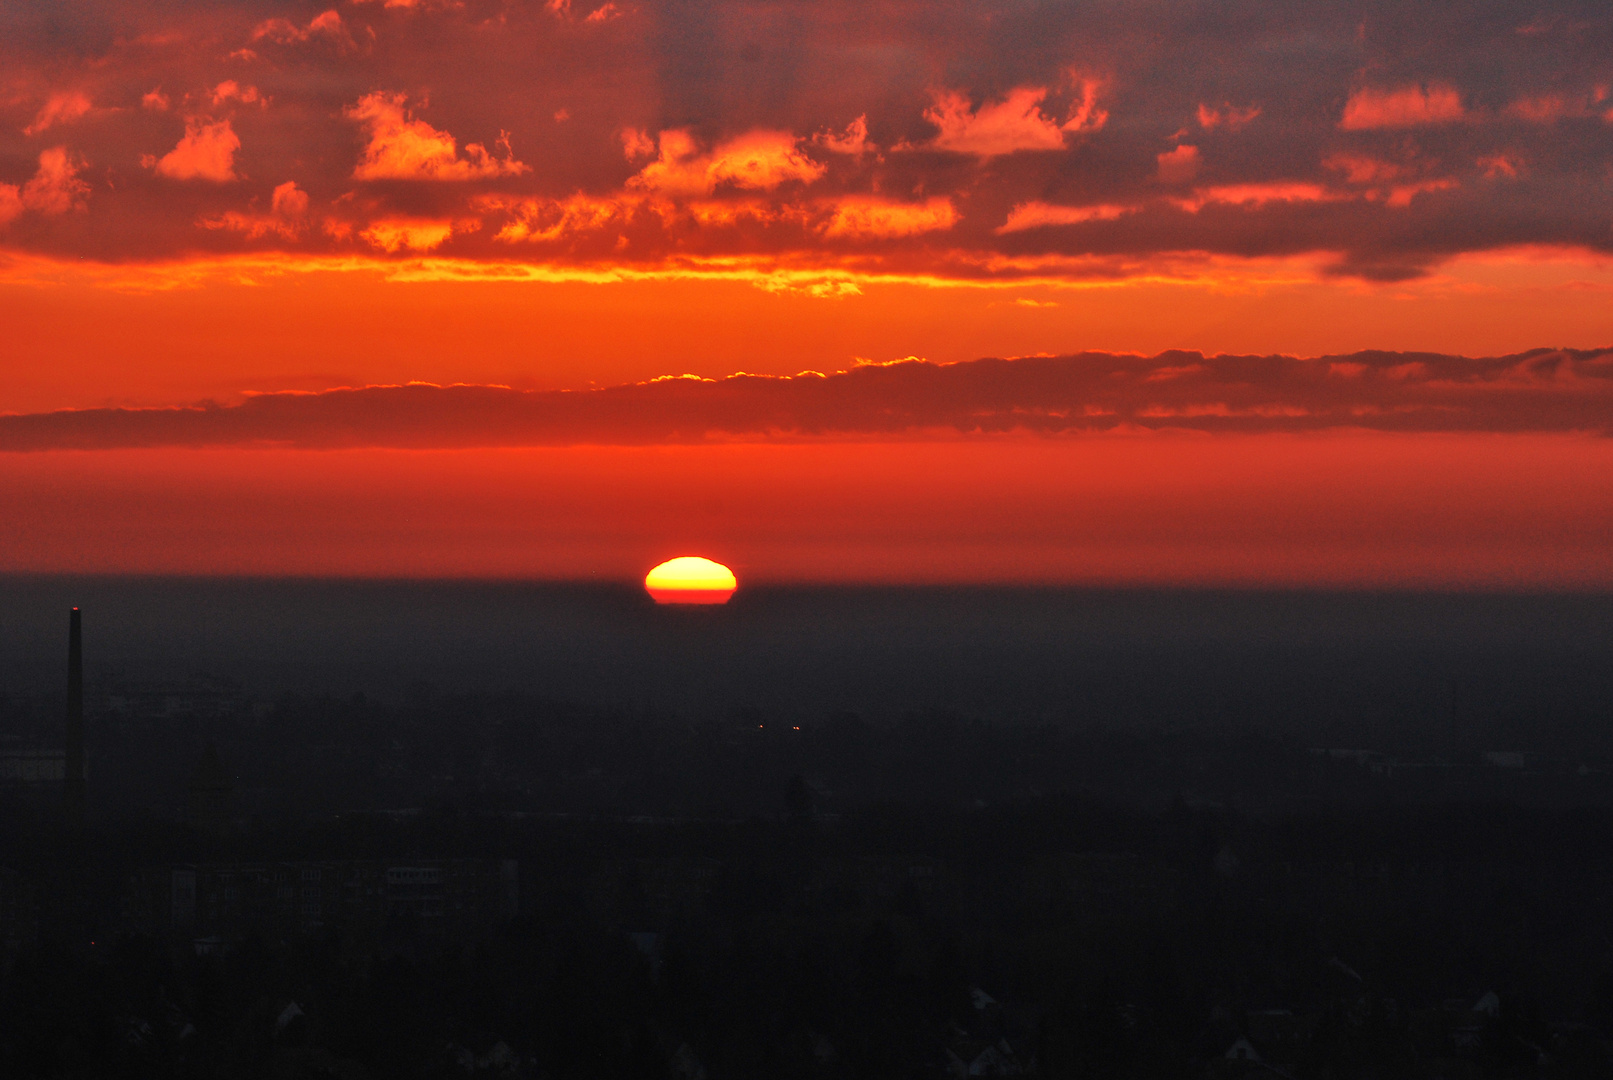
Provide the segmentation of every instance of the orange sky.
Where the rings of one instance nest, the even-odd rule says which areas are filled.
[[[9,509],[0,532],[0,563],[15,570],[633,579],[666,556],[700,552],[726,563],[745,581],[1021,582],[1587,588],[1613,587],[1613,441],[1581,436],[1416,435],[1210,436],[1160,435],[827,444],[344,452],[241,450],[54,452],[14,455],[0,475],[0,498]]]
[[[1606,440],[1613,376],[1613,16],[1566,0],[1520,15],[1511,5],[1304,7],[1252,0],[1206,18],[1172,4],[819,5],[798,11],[751,0],[609,4],[562,0],[419,0],[144,4],[86,0],[66,19],[30,5],[0,11],[0,484],[0,569],[634,577],[660,558],[698,548],[760,579],[1609,585]],[[326,394],[412,383],[506,387],[530,393]],[[736,373],[845,377],[720,381]],[[638,386],[684,373],[718,382]],[[875,377],[868,366],[923,359]]]
[[[1613,343],[1613,261],[1574,252],[1518,251],[1460,258],[1424,280],[1392,284],[1322,281],[1302,262],[1189,268],[1176,280],[1078,285],[1058,282],[1002,286],[861,281],[859,294],[824,299],[799,290],[770,292],[744,281],[683,279],[605,282],[487,282],[392,280],[376,269],[271,274],[260,266],[188,265],[196,279],[179,287],[150,288],[180,271],[175,267],[38,267],[26,284],[0,284],[0,318],[6,323],[4,411],[28,412],[107,405],[164,405],[204,399],[235,400],[246,391],[306,390],[407,381],[492,383],[542,389],[607,385],[687,372],[714,378],[737,371],[790,374],[915,355],[939,362],[1093,349],[1152,353],[1171,348],[1309,356],[1375,347],[1491,355],[1545,346]]]

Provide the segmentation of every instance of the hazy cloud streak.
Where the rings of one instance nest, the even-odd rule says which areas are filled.
[[[917,360],[787,377],[736,375],[722,379],[674,378],[582,391],[526,392],[498,386],[407,384],[253,396],[240,405],[155,409],[93,409],[0,417],[0,451],[174,446],[277,445],[311,448],[373,447],[436,448],[602,444],[625,445],[784,438],[965,437],[1021,432],[1045,435],[1144,429],[1247,433],[1296,432],[1349,428],[1402,432],[1586,432],[1607,435],[1613,428],[1613,351],[1541,350],[1477,360],[1440,354],[1369,352],[1306,359],[1169,352],[1152,357],[1095,353],[939,365]]]

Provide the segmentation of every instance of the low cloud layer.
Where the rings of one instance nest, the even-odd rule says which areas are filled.
[[[954,438],[1020,432],[1041,435],[1142,429],[1256,433],[1355,428],[1399,432],[1613,432],[1613,350],[1539,350],[1516,355],[1475,359],[1438,354],[1370,352],[1311,358],[1164,353],[1151,357],[1101,353],[935,364],[917,360],[862,366],[839,373],[772,377],[740,374],[717,380],[677,377],[591,390],[534,392],[495,386],[414,384],[257,395],[238,405],[155,409],[98,409],[0,416],[0,451],[227,446],[450,448],[597,444],[622,445],[768,439]]]
[[[139,4],[124,0],[83,0],[70,6],[10,4],[0,20],[0,249],[74,260],[165,262],[234,253],[511,260],[594,267],[749,263],[963,277],[1099,256],[1120,276],[1149,274],[1151,257],[1188,252],[1238,258],[1314,255],[1333,275],[1391,281],[1420,276],[1461,253],[1536,245],[1613,254],[1613,13],[1605,3],[1554,0],[1522,11],[1509,2],[1313,4],[1244,0],[1204,11],[1164,0],[1083,4],[989,0],[969,5],[871,5],[829,0],[797,15],[758,0],[576,4],[544,0]],[[77,168],[76,214],[23,214],[20,193],[53,147]],[[295,229],[273,216],[273,194],[291,183],[308,201]]]

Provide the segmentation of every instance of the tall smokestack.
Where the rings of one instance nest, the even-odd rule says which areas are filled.
[[[82,826],[85,814],[85,771],[83,703],[81,611],[75,607],[71,610],[68,667],[68,691],[64,755],[64,805],[66,821],[70,828]]]

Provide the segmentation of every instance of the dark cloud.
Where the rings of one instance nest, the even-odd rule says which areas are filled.
[[[1586,432],[1607,435],[1613,423],[1613,351],[1542,350],[1478,360],[1441,354],[1372,352],[1310,358],[1169,352],[1150,357],[1101,353],[934,364],[918,360],[792,377],[737,375],[718,380],[676,378],[583,391],[528,392],[493,386],[416,384],[259,395],[239,405],[162,409],[95,409],[0,417],[0,451],[263,444],[315,448],[369,447],[436,448],[602,444],[627,445],[763,438],[963,437],[1013,432],[1051,434],[1132,429],[1184,429],[1211,432],[1293,432],[1348,428],[1403,432]]]
[[[644,0],[598,20],[588,0],[467,0],[463,4],[77,2],[54,5],[0,4],[0,186],[25,184],[45,147],[64,146],[86,163],[86,210],[41,221],[25,215],[0,228],[0,248],[115,262],[258,250],[383,255],[364,230],[389,215],[467,222],[431,250],[456,258],[657,265],[683,257],[748,255],[794,262],[859,256],[869,269],[958,271],[935,256],[1147,255],[1185,251],[1251,256],[1330,252],[1340,272],[1381,280],[1411,276],[1456,254],[1514,245],[1564,245],[1613,252],[1613,16],[1604,3],[1388,3],[1174,2],[764,3],[759,0]],[[620,198],[642,162],[623,155],[622,131],[685,130],[705,153],[750,131],[788,132],[825,170],[818,180],[754,190],[722,182],[701,197],[708,204],[748,207],[739,223],[675,195],[635,213],[573,217],[565,227],[512,244],[486,199]],[[355,178],[365,139],[351,108],[374,92],[405,96],[416,118],[465,146],[507,144],[529,172],[442,182]],[[1027,86],[1046,90],[1045,115],[1061,122],[1080,78],[1099,80],[1107,123],[1071,132],[1061,148],[982,156],[936,149],[931,110],[939,93],[959,94],[970,110],[988,110]],[[897,203],[949,198],[959,213],[950,229],[900,238],[828,236],[801,221],[838,200],[876,196]],[[241,143],[230,182],[173,179],[145,164],[172,151],[195,119],[230,122]],[[307,228],[249,232],[204,227],[226,214],[261,215],[286,181],[310,195]],[[1340,127],[1348,104],[1427,92],[1454,94],[1460,109]],[[1127,215],[999,233],[1015,206],[1040,202],[1058,206],[1127,205]],[[1275,184],[1318,185],[1325,200],[1204,203],[1206,189]],[[810,137],[842,129],[865,116],[872,152],[840,157]],[[93,110],[27,134],[53,94],[84,93]],[[1197,176],[1162,183],[1157,158],[1180,144],[1198,148]],[[1248,112],[1248,123],[1204,128],[1199,106]],[[258,90],[268,107],[212,94],[226,79]],[[1377,181],[1335,167],[1341,158],[1378,163]],[[170,108],[142,108],[142,97],[160,88]]]

